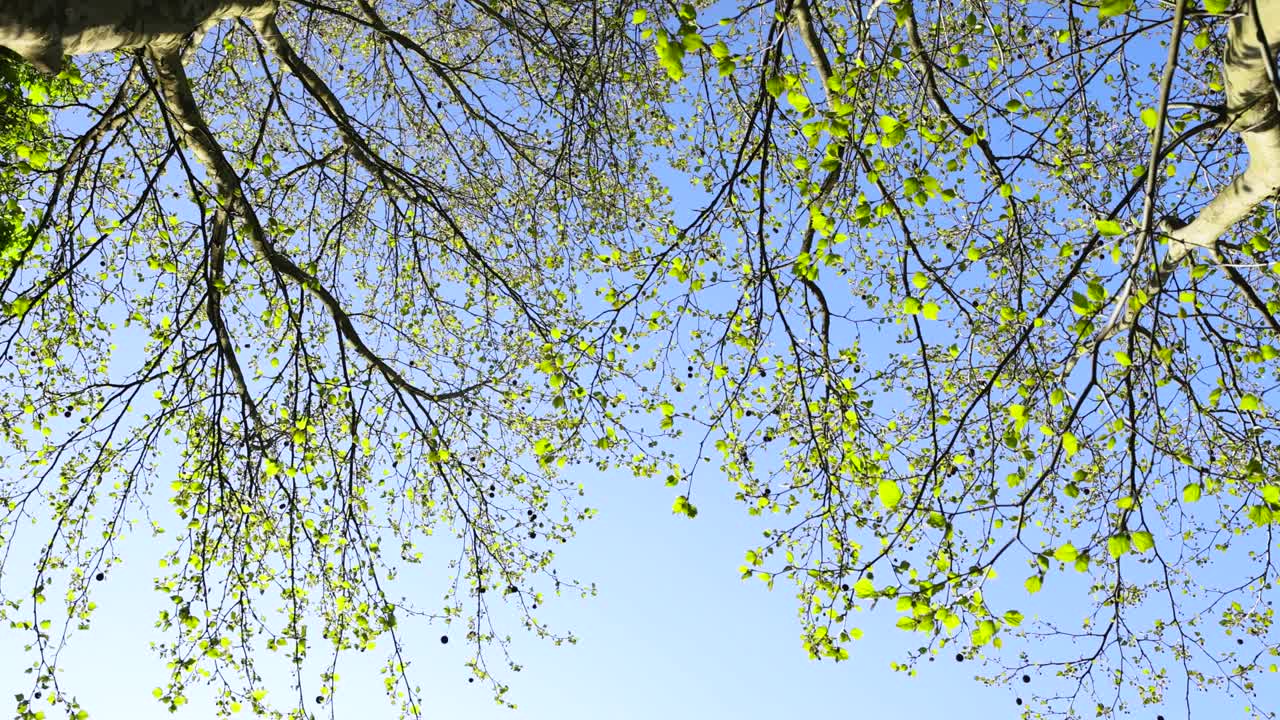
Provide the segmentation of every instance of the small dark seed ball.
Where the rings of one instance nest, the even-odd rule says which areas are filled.
[[[1018,697],[1020,698],[1016,698],[1016,704],[1020,706],[1021,704],[1022,706],[1023,702],[1022,698]]]
[[[958,662],[962,662],[964,659],[964,657],[962,653],[957,653],[955,656],[955,660]]]
[[[1244,644],[1244,640],[1242,639],[1237,639],[1236,641],[1238,645],[1242,645]]]
[[[474,681],[474,678],[468,678],[468,682],[471,683],[475,682]]]
[[[449,641],[449,639],[447,635],[442,635],[439,641],[443,644],[447,644]]]
[[[1157,718],[1157,720],[1165,720],[1163,715],[1158,715]]]
[[[1022,681],[1025,683],[1030,683],[1031,679],[1029,675],[1024,674],[1022,677]]]
[[[318,704],[323,704],[324,700],[323,696],[317,696],[314,701]]]
[[[95,575],[97,581],[103,581],[105,577],[105,573],[100,572]]]
[[[841,585],[841,589],[843,592],[847,592],[849,590],[849,586],[847,583]]]
[[[38,699],[42,697],[42,693],[38,691],[34,693],[34,698]]]
[[[530,539],[536,538],[536,532],[534,531],[530,531],[528,535]]]

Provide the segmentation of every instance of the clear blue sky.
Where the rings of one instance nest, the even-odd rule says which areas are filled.
[[[1011,690],[985,688],[971,679],[976,665],[948,660],[927,664],[918,678],[891,672],[888,663],[915,639],[892,626],[893,612],[874,615],[863,624],[867,632],[850,663],[811,662],[800,645],[794,595],[783,582],[771,593],[759,581],[740,581],[735,570],[759,531],[730,496],[727,483],[705,482],[700,485],[700,515],[693,521],[670,514],[672,491],[657,481],[641,481],[618,475],[584,477],[592,504],[602,510],[561,553],[560,573],[598,581],[600,593],[595,599],[562,598],[550,600],[540,617],[577,632],[580,643],[558,647],[525,635],[511,622],[516,659],[526,664],[522,673],[505,673],[518,711],[495,706],[485,685],[467,683],[466,649],[458,639],[446,646],[439,644],[439,625],[416,634],[410,650],[423,686],[427,718],[501,718],[508,720],[763,718],[808,716],[988,719],[1019,717]],[[165,673],[145,644],[160,637],[151,627],[159,597],[150,587],[154,563],[129,562],[99,587],[100,610],[93,630],[76,638],[64,663],[67,678],[94,718],[143,720],[174,717],[150,695]],[[352,657],[340,669],[345,685],[335,698],[338,718],[394,717],[376,675],[381,653]],[[0,640],[0,689],[9,697],[25,687],[17,635],[6,630]],[[198,692],[176,718],[210,717],[207,697]],[[134,548],[146,555],[146,533],[133,537]],[[287,687],[269,690],[278,702]]]

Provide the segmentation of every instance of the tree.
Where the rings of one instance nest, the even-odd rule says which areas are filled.
[[[50,123],[38,148],[4,124],[5,172],[24,176],[5,185],[32,241],[3,282],[0,518],[5,620],[29,633],[33,684],[18,701],[18,717],[33,718],[50,704],[73,716],[83,711],[57,665],[66,637],[91,623],[93,586],[118,563],[117,541],[132,529],[153,532],[166,549],[155,587],[173,603],[158,619],[161,655],[173,670],[156,697],[176,709],[195,683],[215,686],[219,714],[251,709],[307,717],[335,688],[332,657],[384,643],[389,694],[412,716],[422,711],[402,650],[401,621],[445,622],[475,648],[471,670],[501,697],[507,688],[490,672],[494,648],[504,663],[508,631],[489,614],[492,601],[514,608],[531,631],[559,642],[573,637],[540,624],[533,611],[548,593],[592,590],[554,572],[554,551],[591,512],[562,468],[583,460],[656,473],[663,456],[627,418],[646,403],[617,389],[636,372],[617,343],[635,313],[593,300],[582,262],[635,262],[635,236],[662,212],[637,134],[662,121],[649,51],[614,4],[446,2],[428,4],[213,2],[7,3],[0,13],[0,41],[57,78],[26,68],[4,77],[20,99],[4,111]],[[455,536],[452,589],[440,607],[406,598],[400,572],[447,548],[428,536]],[[266,696],[261,666],[277,656],[292,666],[294,691]]]
[[[919,642],[896,667],[907,673],[937,656],[987,660],[985,680],[1027,688],[1017,704],[1034,716],[1115,715],[1174,700],[1191,714],[1193,689],[1229,695],[1260,717],[1259,694],[1280,655],[1273,624],[1275,526],[1280,508],[1274,391],[1280,306],[1268,200],[1280,187],[1280,88],[1273,62],[1280,31],[1280,3],[1105,0],[1100,4],[777,1],[696,8],[688,4],[643,22],[665,71],[685,96],[685,165],[707,192],[701,212],[684,230],[690,242],[669,259],[686,285],[666,300],[695,337],[718,410],[704,426],[750,513],[778,513],[778,523],[746,557],[742,577],[795,581],[808,650],[815,657],[848,658],[860,608],[891,605]],[[730,283],[738,292],[730,302],[699,302],[705,282]]]
[[[71,584],[73,623],[86,612],[84,586],[105,551],[88,505],[106,497],[108,540],[144,497],[155,440],[174,431],[185,462],[173,499],[190,524],[169,560],[177,673],[161,698],[176,705],[201,666],[243,674],[222,702],[257,702],[254,668],[239,659],[268,621],[225,600],[198,614],[207,588],[241,601],[275,584],[290,623],[279,630],[302,676],[303,617],[325,617],[325,639],[357,648],[413,612],[381,588],[397,571],[382,549],[447,523],[463,543],[458,595],[445,614],[467,621],[477,650],[497,640],[484,602],[505,586],[515,603],[530,602],[533,575],[559,588],[541,541],[565,538],[586,509],[549,514],[550,503],[575,490],[554,471],[580,461],[623,465],[677,487],[674,512],[697,515],[693,482],[716,452],[749,512],[779,517],[742,566],[743,577],[797,584],[806,646],[813,657],[847,658],[859,633],[854,610],[890,604],[919,643],[898,666],[907,673],[938,656],[986,660],[988,682],[1027,685],[1024,712],[1045,716],[1113,715],[1203,690],[1241,696],[1258,715],[1257,691],[1280,651],[1272,624],[1272,533],[1280,501],[1272,394],[1280,303],[1264,202],[1280,185],[1274,42],[1280,31],[1277,0],[1188,2],[845,4],[818,0],[668,6],[442,3],[421,8],[295,3],[188,3],[148,29],[101,19],[42,22],[35,4],[0,21],[5,43],[52,71],[60,54],[142,47],[118,59],[80,59],[90,88],[67,110],[44,187],[31,190],[37,243],[6,295],[16,368],[10,377],[6,441],[58,489],[8,489],[12,521],[38,506],[53,515],[53,541],[36,562],[36,595]],[[668,149],[701,190],[693,215],[676,218],[649,169]],[[105,356],[111,335],[150,338],[140,369],[119,382]],[[85,296],[119,305],[120,328],[82,319]],[[666,456],[659,437],[687,434],[700,443],[689,459]],[[37,683],[57,683],[36,614]],[[417,700],[395,654],[387,668],[411,713]],[[96,253],[106,265],[96,277],[83,266]],[[86,418],[56,427],[57,409]],[[34,420],[45,439],[17,432]]]

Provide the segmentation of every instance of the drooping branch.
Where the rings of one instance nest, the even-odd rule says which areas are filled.
[[[383,188],[394,195],[425,205],[446,224],[461,244],[476,269],[498,283],[531,323],[545,339],[549,330],[523,297],[467,237],[462,227],[441,201],[435,195],[435,189],[430,182],[384,159],[358,130],[346,109],[328,84],[304,61],[281,31],[273,14],[268,14],[255,18],[254,27],[263,41],[297,79],[333,122],[356,161],[379,182]],[[375,28],[385,25],[369,5],[369,17]]]
[[[798,0],[793,10],[793,15],[798,26],[801,39],[809,53],[816,68],[828,103],[832,102],[832,89],[833,71],[831,62],[820,39],[807,0]],[[813,220],[815,212],[819,211],[835,187],[844,167],[847,142],[841,142],[836,145],[835,164],[827,173],[816,194],[810,202],[810,218],[803,237],[801,247],[801,254],[810,254],[816,230]],[[816,282],[801,274],[801,283],[818,302],[822,320],[820,339],[822,346],[822,359],[824,363],[830,362],[830,335],[831,313],[826,296]]]
[[[159,50],[152,46],[150,52],[161,96],[179,131],[189,144],[193,153],[210,174],[217,187],[218,201],[240,217],[246,228],[250,244],[268,263],[273,270],[303,288],[319,301],[332,316],[344,340],[397,389],[421,401],[440,402],[458,398],[484,386],[484,382],[452,392],[432,393],[414,385],[373,351],[364,341],[340,302],[327,287],[274,246],[241,185],[240,179],[201,115],[176,49]]]
[[[63,55],[74,55],[150,46],[161,48],[179,48],[188,37],[198,35],[221,20],[241,17],[254,19],[275,13],[276,0],[61,0],[5,0],[0,6],[0,44],[16,52],[41,70],[52,72],[59,70]]]

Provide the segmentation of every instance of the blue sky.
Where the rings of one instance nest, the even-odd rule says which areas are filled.
[[[524,634],[511,622],[515,658],[526,667],[521,673],[504,673],[516,711],[497,706],[485,685],[467,683],[466,649],[456,636],[448,646],[439,644],[440,626],[418,628],[410,647],[428,718],[502,718],[506,720],[761,718],[800,716],[943,718],[950,720],[1018,717],[1011,690],[987,688],[971,680],[977,666],[948,659],[928,664],[916,679],[892,671],[888,664],[913,642],[911,636],[892,627],[893,613],[875,614],[864,623],[866,633],[850,663],[811,662],[800,645],[794,595],[783,582],[771,593],[758,581],[741,582],[735,569],[758,531],[721,481],[700,484],[701,513],[694,521],[670,514],[671,490],[660,483],[611,474],[583,477],[600,512],[560,554],[560,573],[598,582],[599,596],[585,601],[572,596],[549,600],[543,618],[580,636],[578,645],[557,647]],[[95,718],[175,718],[150,695],[165,671],[145,647],[154,635],[151,607],[163,599],[149,588],[154,565],[130,561],[101,585],[95,629],[74,639],[64,665],[70,685]],[[334,707],[337,717],[394,717],[376,675],[382,653],[348,658],[339,670],[344,680]],[[24,689],[20,653],[0,652],[0,690],[10,695]],[[203,718],[212,714],[197,691],[178,717]],[[6,629],[0,647],[13,649],[20,637]],[[139,534],[129,541],[145,556],[148,538]],[[270,689],[277,702],[287,687]]]

